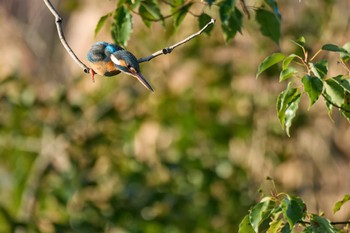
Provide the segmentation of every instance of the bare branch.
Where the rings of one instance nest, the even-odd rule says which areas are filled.
[[[80,60],[73,51],[68,44],[64,36],[64,34],[62,28],[62,19],[61,17],[56,10],[49,0],[43,0],[46,5],[51,12],[54,16],[58,34],[60,40],[62,44],[66,50],[76,63],[83,69],[85,73],[90,73],[90,68],[88,67],[81,61]]]
[[[211,19],[201,30],[196,33],[191,35],[185,39],[171,46],[158,51],[154,53],[149,56],[142,58],[141,58],[137,61],[140,63],[144,62],[147,62],[156,57],[165,54],[163,55],[168,54],[172,52],[172,50],[181,45],[186,43],[194,38],[198,36],[209,26],[215,23],[215,19]]]

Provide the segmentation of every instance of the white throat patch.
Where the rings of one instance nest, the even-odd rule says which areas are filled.
[[[110,57],[113,63],[117,64],[115,65],[120,65],[121,64],[119,60],[112,54]]]

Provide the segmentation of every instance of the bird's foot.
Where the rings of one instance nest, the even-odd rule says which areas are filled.
[[[90,69],[92,82],[95,82],[95,78],[94,77],[96,73],[93,69]]]

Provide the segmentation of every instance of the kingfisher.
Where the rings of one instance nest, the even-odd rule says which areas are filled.
[[[90,63],[91,67],[90,71],[92,76],[92,80],[94,81],[94,75],[97,74],[108,77],[117,75],[121,72],[134,77],[143,85],[149,90],[153,92],[153,88],[151,86],[143,76],[140,71],[139,63],[136,57],[130,52],[119,46],[120,45],[104,42],[96,42],[91,48],[87,54],[87,58]]]

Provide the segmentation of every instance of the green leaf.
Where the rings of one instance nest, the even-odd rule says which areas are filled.
[[[345,195],[342,200],[339,201],[335,203],[334,207],[333,208],[333,213],[335,213],[339,211],[344,204],[350,200],[350,195],[348,194],[349,195]]]
[[[318,78],[322,79],[327,75],[328,71],[328,61],[326,60],[321,60],[315,63],[309,63],[311,70]]]
[[[346,91],[345,90],[344,97],[344,102],[341,107],[341,112],[344,117],[350,122],[350,93]]]
[[[304,50],[305,45],[306,41],[304,37],[302,37],[298,38],[298,39],[294,41],[295,40],[291,40],[292,42]]]
[[[324,84],[325,87],[325,91],[327,95],[330,99],[328,100],[330,101],[338,106],[341,106],[344,102],[344,89],[333,79],[327,79]]]
[[[270,222],[271,214],[274,208],[275,202],[270,199],[267,199],[255,205],[251,210],[249,214],[249,220],[255,232],[260,232],[259,230],[262,225],[266,223],[266,220]]]
[[[337,229],[330,223],[330,221],[329,220],[320,216],[316,215],[312,215],[311,220],[310,219],[311,224],[314,228],[314,232],[319,233],[317,232],[328,233],[336,233],[341,231]]]
[[[257,79],[259,75],[267,69],[276,64],[282,61],[285,57],[285,55],[281,53],[275,53],[270,56],[266,57],[259,65],[256,77]]]
[[[282,212],[284,216],[287,220],[291,229],[293,229],[293,228],[298,221],[302,220],[302,219],[306,214],[306,206],[302,200],[300,198],[296,197],[291,197],[287,196],[282,202],[281,204],[282,206]]]
[[[290,136],[289,130],[291,126],[293,120],[296,114],[299,104],[301,95],[297,88],[291,88],[291,82],[290,82],[285,90],[280,93],[277,100],[277,109],[278,117],[280,121],[282,128],[286,130],[287,135]]]
[[[287,79],[291,77],[296,73],[297,73],[296,69],[292,67],[288,67],[288,68],[282,70],[280,74],[280,78],[279,80],[280,82]]]
[[[276,15],[271,12],[260,8],[256,10],[256,20],[259,24],[261,33],[266,36],[273,40],[276,44],[279,44],[280,36],[281,35],[280,28],[281,24],[280,20],[276,17]]]
[[[342,88],[348,92],[350,92],[350,79],[348,78],[344,78],[347,76],[339,75],[335,77],[333,77],[333,80],[337,82]]]
[[[173,21],[175,30],[177,30],[177,29],[185,17],[193,3],[189,2],[191,3],[189,3],[185,5],[181,6],[182,7],[175,12],[177,13],[174,13],[173,17]]]
[[[340,52],[347,53],[349,52],[345,49],[333,44],[326,44],[322,46],[322,50],[330,51],[335,52]]]
[[[345,43],[342,47],[344,49],[349,53],[350,53],[350,42]]]
[[[285,58],[282,63],[282,68],[283,70],[288,68],[290,64],[294,59],[294,58],[298,56],[295,54],[291,54]]]
[[[280,21],[281,19],[281,15],[277,5],[277,1],[275,0],[265,0],[265,1],[272,9],[275,14],[278,18]]]
[[[270,224],[270,226],[267,232],[268,233],[278,233],[282,231],[280,230],[284,227],[285,223],[284,220],[280,218],[277,218],[273,220]]]
[[[343,45],[343,48],[348,52],[346,53],[340,53],[340,56],[343,62],[348,62],[350,59],[350,42],[347,42],[347,43]]]
[[[250,223],[249,219],[249,215],[246,215],[243,219],[239,225],[239,229],[238,233],[255,233],[255,232]]]
[[[149,0],[151,1],[142,1],[139,8],[139,13],[142,19],[142,20],[147,27],[150,27],[152,22],[157,21],[161,21],[164,26],[164,19],[160,11],[158,4],[158,2],[153,0]]]
[[[107,19],[111,16],[112,16],[112,13],[109,13],[105,15],[100,18],[96,26],[94,33],[94,37],[96,37],[96,36],[103,26]]]
[[[117,4],[118,7],[124,6],[122,5],[127,3],[127,5],[129,1],[127,0],[119,0]]]
[[[315,233],[315,231],[314,226],[310,225],[312,226],[306,226],[302,232],[303,233]]]
[[[323,88],[323,83],[318,77],[314,77],[307,75],[306,75],[302,78],[302,82],[304,86],[304,89],[308,96],[310,101],[309,106],[309,110],[313,104],[317,101],[322,92]]]
[[[226,43],[230,42],[237,32],[241,32],[242,24],[242,19],[243,15],[242,14],[235,6],[236,1],[234,0],[223,0],[220,5],[219,12],[220,13],[221,25],[225,39]]]
[[[201,30],[211,19],[211,18],[208,14],[204,13],[203,13],[198,17],[199,27]],[[214,25],[210,25],[204,32],[205,33],[208,35],[210,35],[211,30],[212,32],[213,26]]]
[[[116,43],[125,46],[127,45],[127,42],[130,37],[130,35],[132,31],[132,16],[127,8],[123,6],[121,6],[116,9],[114,13],[113,21],[112,25],[111,30],[112,37]]]
[[[298,56],[295,54],[290,54],[289,56],[285,57],[282,63],[282,70],[280,74],[280,82],[289,78],[293,76],[298,71],[295,68],[291,67],[289,67],[290,63]]]
[[[278,233],[291,233],[292,232],[290,228],[289,224],[285,224],[281,231]]]

